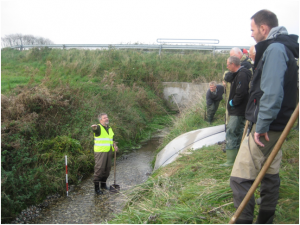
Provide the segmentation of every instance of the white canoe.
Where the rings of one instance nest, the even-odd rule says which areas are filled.
[[[202,148],[203,146],[207,146],[212,145],[225,140],[225,125],[220,125],[218,126],[210,127],[196,130],[188,132],[179,136],[174,139],[161,150],[158,154],[156,158],[154,170],[155,170],[172,162],[178,157],[180,153],[182,153],[187,150],[191,149],[192,150],[196,150]]]

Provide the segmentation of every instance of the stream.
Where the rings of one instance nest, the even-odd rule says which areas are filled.
[[[103,195],[96,195],[95,193],[93,179],[93,174],[76,186],[71,187],[71,191],[69,192],[69,196],[61,197],[51,204],[43,209],[39,214],[39,216],[25,223],[46,224],[51,224],[55,223],[64,224],[74,224],[105,223],[114,217],[114,214],[120,213],[125,204],[127,199],[125,191],[129,190],[133,187],[146,181],[153,171],[150,164],[160,143],[161,138],[154,138],[150,140],[138,150],[134,150],[127,154],[125,154],[118,158],[116,164],[116,184],[120,185],[120,193],[111,193],[105,190]],[[114,168],[113,166],[107,182],[108,187],[114,183]]]

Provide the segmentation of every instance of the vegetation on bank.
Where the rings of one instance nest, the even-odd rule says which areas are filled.
[[[90,125],[97,122],[97,115],[101,112],[109,113],[110,123],[114,130],[121,152],[131,148],[147,137],[156,130],[171,123],[171,114],[162,97],[162,81],[173,81],[200,82],[204,80],[221,80],[222,66],[225,62],[226,55],[218,55],[214,57],[210,54],[193,51],[167,53],[163,51],[160,57],[157,51],[145,52],[141,50],[83,50],[73,49],[67,50],[43,48],[20,51],[9,49],[1,49],[1,207],[1,216],[2,222],[8,222],[20,211],[30,205],[41,202],[47,195],[56,192],[65,193],[64,168],[64,156],[68,154],[69,184],[76,183],[83,176],[93,171],[94,162],[92,150],[93,140]]]
[[[229,179],[232,167],[223,167],[219,166],[226,161],[226,155],[222,151],[225,145],[213,145],[183,154],[174,162],[156,170],[150,178],[144,183],[127,192],[128,201],[122,213],[117,215],[114,219],[108,222],[114,224],[141,224],[145,223],[162,224],[184,224],[188,223],[205,224],[225,224],[229,222],[235,211],[232,193],[229,183]],[[280,172],[281,183],[279,200],[276,211],[274,222],[276,224],[299,224],[299,131],[292,129],[282,147],[283,153],[283,157]],[[223,124],[225,112],[224,100],[222,101],[215,117],[215,121],[210,125],[203,120],[205,100],[193,105],[186,109],[173,121],[173,125],[169,134],[164,140],[162,146],[157,150],[160,150],[173,139],[182,133],[201,128]],[[255,214],[254,224],[258,214],[259,206],[255,205]],[[259,186],[254,193],[256,199],[259,198]]]

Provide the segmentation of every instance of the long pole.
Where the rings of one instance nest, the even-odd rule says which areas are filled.
[[[249,121],[247,119],[246,122],[243,133],[240,145],[242,144],[243,140],[246,135],[247,130],[249,125]]]
[[[246,195],[238,208],[233,216],[229,222],[229,224],[234,224],[240,215],[244,208],[248,202],[259,184],[265,175],[265,174],[272,162],[276,156],[286,138],[290,131],[293,125],[298,117],[299,111],[299,102],[298,104],[281,135],[278,140],[271,153],[254,182]]]
[[[116,149],[114,152],[114,185],[116,185]]]
[[[226,120],[227,112],[226,114],[227,110],[227,105],[226,90],[226,86],[228,85],[225,85],[224,88],[224,93],[225,107],[225,134],[226,132]],[[222,65],[222,77],[224,75],[224,71],[223,62]],[[222,82],[224,80],[224,76],[223,78]]]
[[[66,174],[66,191],[68,197],[68,174],[67,161],[67,155],[65,155],[65,160]]]
[[[225,96],[224,94],[225,102],[225,134],[226,132],[226,123],[227,109],[227,104],[226,91],[226,84],[224,87],[224,92]]]

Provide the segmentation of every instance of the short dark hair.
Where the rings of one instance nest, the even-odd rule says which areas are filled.
[[[259,28],[259,26],[264,25],[266,25],[271,29],[278,26],[278,20],[276,14],[268,10],[261,10],[257,12],[251,17],[252,20],[253,18],[255,23]]]

